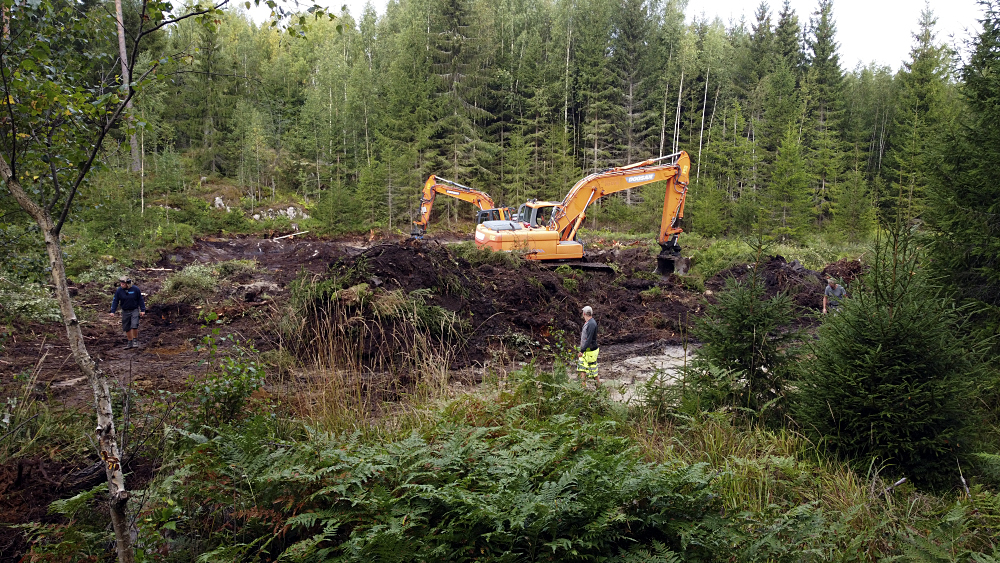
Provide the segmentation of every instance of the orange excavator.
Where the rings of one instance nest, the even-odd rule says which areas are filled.
[[[684,274],[677,237],[682,231],[678,223],[682,217],[689,179],[690,158],[685,151],[679,153],[609,169],[589,175],[576,183],[561,202],[543,201],[530,201],[520,206],[516,216],[506,220],[487,220],[477,226],[475,236],[477,245],[495,250],[524,251],[527,259],[542,260],[570,260],[583,258],[583,245],[575,239],[584,219],[589,205],[604,196],[657,181],[666,181],[666,190],[658,239],[661,251],[657,258],[657,273],[664,275],[675,272]]]
[[[411,235],[416,238],[420,238],[425,234],[430,218],[435,198],[439,193],[472,203],[478,207],[477,218],[477,225],[487,221],[502,221],[511,219],[511,212],[509,208],[495,207],[492,199],[487,193],[467,187],[458,183],[431,175],[426,181],[421,194],[420,207],[420,219],[413,222]]]

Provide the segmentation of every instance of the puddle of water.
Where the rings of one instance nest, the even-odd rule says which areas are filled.
[[[669,384],[679,382],[682,368],[692,360],[696,349],[692,346],[681,346],[672,345],[650,350],[651,354],[634,356],[628,358],[599,363],[600,375],[603,385],[610,386],[612,398],[624,402],[635,402],[638,398],[637,393],[641,385],[649,381],[653,376],[658,374],[662,383]]]

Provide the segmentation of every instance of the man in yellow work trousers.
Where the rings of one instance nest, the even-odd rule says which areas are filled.
[[[597,362],[599,351],[598,341],[597,337],[598,327],[597,321],[593,317],[593,309],[589,305],[582,308],[582,314],[584,322],[581,334],[577,371],[582,382],[586,384],[587,379],[594,379],[597,386],[600,385]]]

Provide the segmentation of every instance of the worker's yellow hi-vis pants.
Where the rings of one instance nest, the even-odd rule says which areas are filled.
[[[583,372],[587,378],[598,378],[598,370],[597,361],[599,352],[599,348],[594,350],[584,352],[578,358],[577,372]]]

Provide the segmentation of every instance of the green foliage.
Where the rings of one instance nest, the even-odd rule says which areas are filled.
[[[696,273],[706,279],[710,278],[716,274],[733,266],[751,260],[752,256],[745,244],[738,239],[716,239],[708,241],[691,241],[696,243],[691,247],[692,273]]]
[[[107,286],[112,286],[117,283],[120,277],[129,275],[127,269],[122,265],[118,263],[106,264],[96,265],[86,270],[80,274],[74,277],[74,281],[79,284],[95,283]]]
[[[790,127],[786,132],[775,160],[771,184],[767,189],[766,195],[769,212],[768,222],[776,239],[784,241],[801,239],[810,218],[810,203],[809,178],[801,151],[801,146],[796,130]]]
[[[930,184],[926,211],[923,215],[935,235],[930,241],[933,252],[933,267],[957,293],[959,298],[977,301],[988,307],[983,324],[990,333],[996,334],[1000,321],[1000,226],[996,204],[1000,197],[1000,174],[989,163],[1000,155],[1000,136],[995,125],[1000,109],[995,93],[999,87],[997,70],[1000,66],[1000,13],[995,2],[990,1],[980,21],[984,27],[973,43],[970,57],[961,72],[964,105],[957,117],[945,116],[945,124],[951,126],[946,151],[931,153],[941,160],[937,162],[940,172],[927,176]],[[932,51],[926,57],[932,61],[939,53]]]
[[[250,396],[263,386],[265,375],[263,367],[257,360],[258,353],[249,341],[241,343],[237,342],[234,335],[220,336],[219,326],[212,326],[210,333],[203,337],[199,350],[209,356],[202,362],[209,365],[208,372],[203,376],[191,378],[189,382],[190,391],[201,410],[195,422],[200,425],[217,426],[233,422],[245,415],[244,409]],[[214,323],[218,321],[216,313],[209,313],[205,322]],[[219,346],[225,343],[232,344],[225,354],[220,353]]]
[[[956,459],[963,458],[968,447],[971,396],[983,371],[981,355],[983,343],[966,331],[964,313],[936,286],[926,271],[914,236],[896,229],[871,250],[871,271],[852,287],[852,294],[836,315],[828,316],[821,326],[809,360],[804,363],[795,403],[796,419],[808,435],[842,457],[865,465],[871,460],[892,466],[892,472],[902,474],[924,487],[944,487],[957,485]]]
[[[0,315],[9,319],[15,319],[25,322],[60,322],[62,318],[58,304],[45,287],[37,283],[31,283],[15,282],[4,277],[0,277]]]
[[[709,176],[694,184],[689,190],[689,202],[684,206],[687,208],[685,220],[690,222],[692,232],[707,237],[715,237],[724,233],[726,225],[727,205],[725,193],[717,187],[715,180]]]
[[[570,277],[566,277],[562,279],[562,285],[568,292],[573,293],[578,289],[579,281],[575,278]]]
[[[719,521],[706,465],[645,464],[626,440],[611,435],[612,423],[575,418],[601,400],[573,383],[547,382],[525,373],[518,382],[518,389],[499,398],[507,406],[494,412],[513,420],[499,428],[469,424],[479,413],[478,400],[459,399],[428,431],[386,440],[365,440],[359,435],[312,434],[295,440],[264,438],[261,419],[249,421],[240,432],[224,430],[214,441],[191,435],[189,449],[181,463],[183,478],[161,493],[181,508],[173,526],[181,537],[201,533],[200,553],[256,552],[264,560],[326,561],[503,560],[531,560],[541,557],[564,560],[613,556],[641,546],[667,557],[669,549],[690,559],[708,558],[724,541],[712,540]],[[515,396],[523,393],[549,404],[537,411],[529,402],[516,409]],[[225,512],[236,525],[232,532],[214,521]],[[276,537],[271,531],[276,526],[287,530]]]
[[[98,518],[101,493],[106,489],[106,485],[99,485],[93,488],[79,493],[69,498],[54,501],[49,507],[49,512],[66,520],[70,524],[38,523],[34,522],[18,526],[23,529],[31,545],[29,557],[34,561],[45,562],[77,562],[82,563],[95,560],[105,554],[105,546],[114,540],[113,534]]]
[[[168,303],[186,303],[205,302],[214,295],[217,284],[217,275],[211,266],[200,264],[191,264],[180,271],[169,276],[156,296],[157,301]]]
[[[694,364],[694,392],[702,396],[703,408],[729,407],[743,410],[750,415],[771,422],[779,422],[784,415],[788,380],[797,355],[791,347],[798,334],[789,326],[794,318],[792,300],[782,292],[769,299],[765,295],[765,286],[759,271],[764,248],[759,242],[756,251],[758,259],[746,281],[727,278],[725,289],[717,295],[717,302],[707,307],[705,316],[696,323],[693,335],[704,343]]]
[[[255,260],[243,260],[238,259],[221,262],[215,265],[215,270],[220,278],[227,279],[247,276],[251,276],[260,270],[260,264]]]
[[[518,254],[514,252],[497,252],[487,248],[481,248],[471,241],[464,241],[449,246],[449,250],[456,256],[465,259],[471,265],[475,267],[485,264],[505,269],[514,269],[524,266],[524,259]]]

